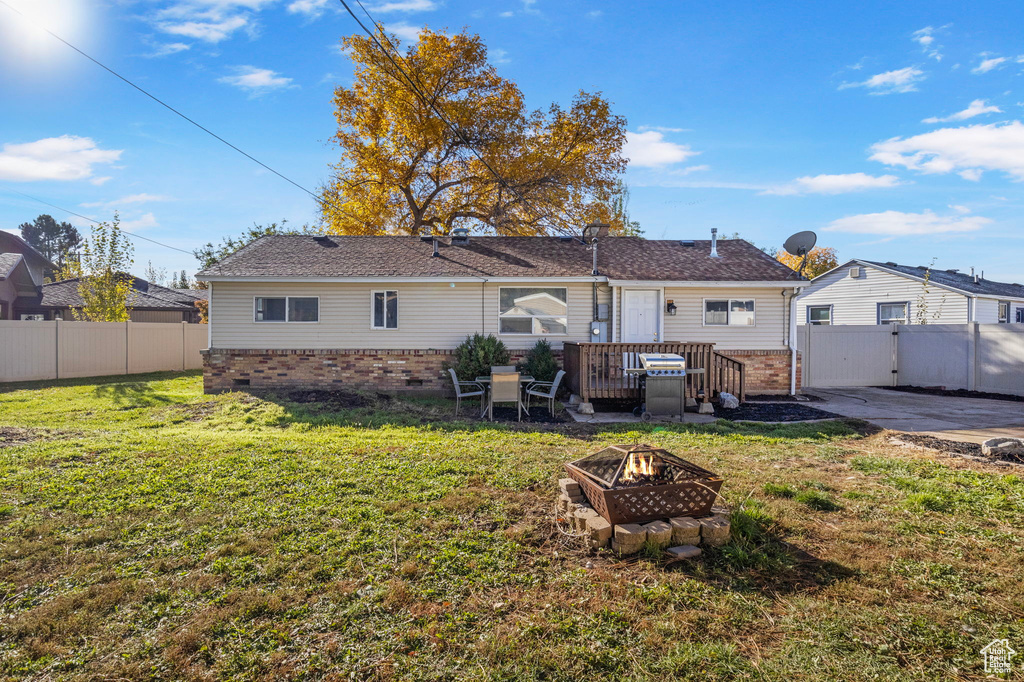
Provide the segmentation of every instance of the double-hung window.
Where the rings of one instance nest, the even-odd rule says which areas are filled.
[[[394,290],[372,291],[371,328],[377,330],[398,329],[398,292]]]
[[[284,296],[282,297],[256,297],[254,318],[256,322],[319,322],[319,297],[298,297]]]
[[[823,306],[807,306],[807,323],[811,325],[832,325],[832,305],[825,305]]]
[[[755,300],[704,300],[704,324],[710,326],[722,325],[735,326],[740,325],[752,327],[755,323]]]
[[[891,324],[905,324],[909,323],[909,302],[897,302],[895,303],[877,303],[877,310],[878,324],[882,325]]]
[[[1010,323],[1010,301],[998,301],[998,323]]]
[[[563,335],[567,333],[567,289],[563,287],[499,287],[499,334],[546,335]]]

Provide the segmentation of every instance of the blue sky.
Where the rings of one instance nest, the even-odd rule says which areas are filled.
[[[1024,2],[789,2],[616,2],[369,0],[367,8],[406,41],[420,26],[480,33],[500,74],[517,82],[531,108],[568,102],[578,89],[602,91],[629,123],[631,210],[650,238],[706,238],[711,227],[774,247],[796,230],[817,230],[820,244],[835,246],[842,257],[984,270],[987,278],[1024,282],[1024,195]],[[86,223],[11,192],[28,194],[100,220],[118,209],[126,229],[186,250],[260,222],[315,222],[315,204],[309,196],[212,139],[46,35],[28,29],[8,8],[0,6],[0,226],[9,230],[45,211],[83,227]],[[337,48],[337,39],[357,29],[335,0],[5,0],[190,116],[307,188],[316,188],[339,153],[328,142],[334,131],[332,87],[350,82],[351,66]],[[195,272],[195,261],[186,254],[137,241],[135,262]]]

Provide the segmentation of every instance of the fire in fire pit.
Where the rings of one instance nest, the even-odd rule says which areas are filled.
[[[613,525],[684,516],[697,517],[709,514],[723,481],[713,473],[659,448],[643,445],[615,445],[565,465],[568,474],[581,485],[585,495],[594,509]]]

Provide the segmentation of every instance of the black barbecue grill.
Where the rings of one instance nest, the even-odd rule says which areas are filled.
[[[685,408],[686,360],[682,355],[667,353],[637,354],[641,367],[625,369],[626,373],[637,375],[641,397],[641,405],[634,409],[634,414],[644,421],[649,421],[655,416],[677,416],[681,422],[684,418]]]

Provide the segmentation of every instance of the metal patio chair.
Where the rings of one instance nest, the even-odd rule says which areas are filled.
[[[516,372],[515,366],[491,366],[491,374],[507,374]]]
[[[520,376],[518,372],[492,374],[490,395],[488,408],[489,418],[493,422],[493,411],[494,403],[513,402],[517,404],[518,421],[521,421],[521,417],[524,407],[521,396],[520,381]]]
[[[531,395],[546,399],[548,402],[549,415],[553,416],[553,412],[555,397],[561,381],[566,373],[564,370],[559,370],[552,382],[533,382],[526,387],[526,394],[527,400],[526,407],[529,411]]]
[[[477,382],[473,381],[460,381],[458,378],[454,369],[449,368],[456,394],[456,405],[455,416],[458,417],[462,398],[480,396],[481,400],[481,411],[483,411],[486,392],[484,386]],[[463,391],[464,387],[471,390]]]

